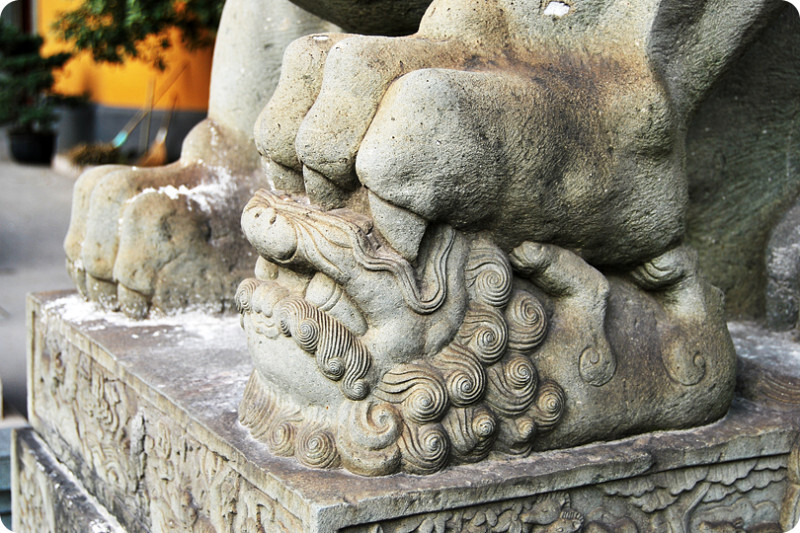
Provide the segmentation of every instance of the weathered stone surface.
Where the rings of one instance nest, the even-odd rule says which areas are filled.
[[[506,252],[525,240],[557,244],[578,252],[592,264],[633,264],[653,258],[666,250],[682,237],[686,198],[683,145],[687,121],[722,72],[776,7],[769,1],[735,7],[707,3],[700,9],[676,2],[642,2],[588,1],[566,6],[567,13],[547,9],[547,3],[537,1],[484,3],[478,7],[460,0],[438,0],[427,11],[416,35],[391,39],[357,36],[324,42],[308,39],[294,50],[300,54],[329,54],[323,68],[298,78],[284,78],[259,125],[274,125],[255,132],[268,157],[299,172],[305,167],[327,179],[330,187],[351,191],[360,183],[384,200],[432,221],[444,222],[468,231],[487,231]],[[283,97],[306,85],[316,99]],[[706,27],[718,28],[712,38]]]
[[[78,480],[55,459],[40,439],[31,428],[14,430],[14,500],[13,531],[26,532],[59,533],[63,532],[124,533],[125,529],[85,490]]]
[[[73,294],[54,293],[30,299],[32,338],[30,420],[57,460],[64,464],[128,531],[166,530],[207,531],[334,531],[350,527],[354,531],[540,531],[578,522],[588,531],[618,531],[696,531],[700,523],[733,523],[741,517],[746,528],[778,522],[787,486],[787,456],[797,435],[796,413],[769,409],[740,399],[722,421],[690,430],[654,433],[618,441],[542,453],[513,461],[494,461],[455,467],[431,476],[396,475],[382,478],[363,478],[339,469],[324,471],[305,468],[292,459],[274,456],[236,421],[236,408],[251,369],[237,321],[192,314],[179,324],[172,319],[137,322],[111,318]]]
[[[340,26],[347,31],[370,34],[391,35],[410,34],[417,30],[420,21],[431,0],[405,0],[401,2],[394,0],[292,0],[298,5],[324,19],[329,20]]]
[[[782,331],[796,328],[800,315],[800,206],[796,204],[786,212],[781,220],[774,228],[767,245],[766,254],[767,283],[766,290],[766,321],[769,327]]]
[[[790,5],[781,10],[781,2],[743,4],[739,13],[726,4],[711,2],[700,7],[680,2],[640,2],[642,11],[626,21],[637,28],[625,34],[651,31],[652,35],[644,40],[682,114],[703,101],[711,85],[717,88],[690,122],[687,149],[690,190],[689,224],[691,241],[700,249],[702,267],[712,273],[711,282],[725,290],[735,315],[754,316],[763,310],[764,277],[761,256],[768,231],[797,193],[791,160],[793,112],[786,112],[797,85],[795,14]],[[209,124],[202,125],[187,144],[183,160],[190,163],[206,162],[222,152],[223,168],[240,168],[228,160],[253,161],[250,139],[253,120],[272,90],[282,47],[293,36],[327,28],[284,0],[260,2],[228,1],[217,46],[210,109],[211,121],[233,149],[219,150],[209,139]],[[207,301],[217,308],[227,297],[215,293],[227,284],[210,285],[200,292],[182,282],[179,273],[164,272],[154,289],[146,279],[133,293],[125,283],[133,283],[130,263],[123,252],[119,279],[113,279],[117,237],[113,231],[97,231],[101,247],[88,267],[78,244],[85,238],[77,228],[67,250],[78,286],[116,309],[115,293],[122,292],[128,312],[139,313],[155,298],[157,306],[167,307]],[[359,32],[398,33],[398,20],[409,32],[420,18],[426,1],[374,2],[328,0],[317,2],[297,2],[322,16],[333,17]],[[602,15],[609,1],[587,1],[576,5],[560,2],[536,2],[507,11],[529,10],[522,18],[538,13],[545,25],[536,29],[547,42],[571,41],[575,28],[616,25]],[[503,31],[471,16],[460,25],[456,7],[441,26],[468,40],[486,30],[482,42]],[[203,250],[190,245],[188,254],[177,239],[172,255],[189,264],[197,257],[199,267],[187,267],[186,272],[200,272],[221,266],[206,258]],[[770,25],[741,61],[735,62],[731,74],[714,83],[764,23]],[[190,189],[198,183],[175,166],[166,184]],[[185,220],[184,226],[200,225],[200,233],[209,220],[166,207],[166,213]],[[433,155],[404,144],[402,151],[413,155],[412,167]],[[468,157],[474,157],[466,142],[446,145]],[[371,164],[365,154],[363,168],[393,164],[378,155]],[[103,228],[114,228],[118,217],[99,215]],[[551,38],[565,24],[571,28],[563,38]],[[279,183],[286,173],[276,167],[270,172]],[[205,168],[210,183],[218,181],[214,168]],[[235,228],[234,219],[216,224],[220,228]],[[768,11],[780,10],[780,19],[770,19]],[[149,180],[140,172],[131,174],[133,180]],[[86,288],[85,269],[95,273]],[[515,138],[506,144],[512,147],[526,145]],[[307,168],[312,181],[324,179]],[[406,138],[414,130],[399,128]],[[371,139],[380,139],[377,125]],[[411,143],[425,143],[416,134]],[[220,209],[213,217],[229,216]],[[344,124],[355,117],[342,115]],[[336,197],[329,191],[319,197]],[[123,291],[114,289],[122,281]]]
[[[733,336],[737,351],[740,355],[737,382],[737,391],[741,396],[778,409],[800,413],[800,347],[792,333],[771,331],[758,324],[750,322],[733,322],[728,324]]]
[[[732,397],[734,360],[718,293],[699,278],[693,253],[682,245],[688,201],[685,148],[689,123],[720,77],[782,6],[774,2],[688,4],[671,1],[590,0],[575,2],[433,0],[413,35],[392,38],[337,34],[301,38],[288,48],[279,85],[256,123],[256,142],[263,156],[292,178],[291,198],[273,190],[259,191],[245,209],[241,223],[265,276],[244,281],[237,296],[256,369],[240,408],[241,421],[278,454],[295,455],[303,463],[327,469],[341,464],[359,474],[432,473],[454,462],[477,462],[498,452],[518,455],[652,430],[688,427],[721,417]],[[519,293],[538,303],[546,326],[541,342],[518,348],[513,333],[536,331],[536,326],[515,324],[509,316]],[[488,358],[467,346],[471,325],[496,312],[497,338],[509,345]],[[484,290],[471,275],[482,269],[499,284]]]
[[[605,275],[573,253],[556,246],[526,243],[508,255],[485,238],[474,238],[445,226],[431,227],[415,265],[381,242],[366,218],[346,209],[328,213],[261,191],[248,205],[243,216],[244,232],[272,270],[243,283],[237,296],[256,369],[240,406],[240,420],[277,455],[295,455],[305,464],[322,467],[343,466],[362,475],[383,475],[399,471],[429,475],[453,463],[473,463],[489,457],[524,456],[534,450],[566,447],[658,429],[675,429],[709,422],[725,414],[734,390],[735,355],[724,324],[721,296],[697,275],[694,253],[678,248],[635,270],[630,279]],[[326,442],[324,447],[307,451],[301,444],[310,437]]]
[[[253,146],[253,123],[275,87],[284,46],[296,38],[315,31],[333,31],[337,28],[284,0],[228,0],[216,43],[208,119],[195,127],[184,142],[180,161],[166,167],[146,168],[103,166],[86,172],[75,184],[71,223],[64,243],[69,271],[81,294],[109,309],[138,317],[146,316],[151,307],[163,311],[199,307],[220,311],[230,308],[234,291],[255,260],[237,224],[243,205],[256,189],[271,183]]]
[[[800,80],[800,17],[793,6],[784,1],[779,11],[715,85],[709,96],[699,107],[690,124],[686,143],[686,167],[689,184],[689,206],[687,216],[687,235],[689,243],[698,250],[701,268],[711,283],[725,292],[730,317],[763,317],[765,310],[765,293],[770,250],[767,245],[772,231],[795,201],[800,190],[798,163],[800,136],[798,124]]]

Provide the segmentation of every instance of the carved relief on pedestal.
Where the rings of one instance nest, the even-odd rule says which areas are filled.
[[[792,448],[787,465],[788,481],[785,494],[782,502],[780,518],[780,524],[784,531],[788,531],[797,526],[800,522],[800,436],[798,436]]]
[[[34,372],[39,378],[33,382],[33,417],[46,412],[42,418],[51,421],[58,420],[58,428],[47,427],[47,432],[54,432],[48,442],[71,469],[84,479],[87,487],[101,499],[107,499],[113,512],[118,504],[112,495],[125,494],[137,503],[126,507],[125,512],[133,512],[137,520],[146,520],[142,513],[146,500],[141,484],[143,459],[141,455],[141,422],[137,414],[137,402],[126,386],[102,367],[91,354],[88,342],[63,323],[44,314],[36,316],[37,350],[41,350],[38,357],[34,358]]]
[[[13,530],[18,531],[56,531],[55,510],[43,471],[37,463],[35,457],[30,454],[18,452],[15,458],[16,463],[15,468],[16,478],[14,502]]]
[[[774,457],[675,470],[561,492],[444,512],[426,514],[346,529],[346,533],[454,533],[458,532],[481,533],[497,532],[532,533],[630,533],[660,532],[677,533],[709,532],[764,533],[781,531],[777,523],[779,511],[774,498],[785,486],[786,471],[781,465],[784,458]]]
[[[686,468],[633,479],[606,483],[599,486],[608,496],[623,498],[628,506],[640,509],[655,528],[672,533],[687,533],[696,531],[723,531],[714,528],[713,524],[733,523],[738,519],[749,528],[768,523],[775,524],[779,513],[775,495],[781,493],[786,479],[785,458],[777,456],[715,465]]]
[[[284,531],[288,533],[303,530],[300,521],[268,499],[228,464],[226,459],[211,451],[164,416],[153,413],[149,419],[144,448],[146,465],[144,483],[148,490],[149,502],[149,514],[154,530],[198,533]]]
[[[265,531],[292,533],[302,530],[301,522],[280,505],[272,501],[241,476],[224,457],[208,448],[170,416],[149,403],[100,364],[91,351],[99,348],[63,322],[45,313],[36,316],[35,375],[33,398],[34,415],[48,421],[59,420],[58,427],[42,426],[54,451],[81,480],[86,487],[125,527],[146,528],[156,531],[259,533]],[[38,515],[53,507],[37,501],[48,493],[38,490],[34,477],[21,479],[22,497],[36,513],[22,513],[37,525],[51,522]],[[36,464],[20,471],[28,477]]]

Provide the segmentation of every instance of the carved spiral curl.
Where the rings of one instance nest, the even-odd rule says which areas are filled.
[[[446,432],[439,424],[429,424],[421,426],[406,426],[399,442],[402,455],[403,470],[410,473],[424,475],[435,473],[444,467],[449,457],[450,447]]]
[[[269,429],[266,435],[266,444],[272,453],[279,456],[292,456],[295,452],[295,438],[297,430],[294,424],[288,421],[276,421]]]
[[[510,265],[506,256],[499,248],[487,241],[479,240],[474,243],[465,271],[466,284],[473,299],[495,307],[501,307],[508,303],[511,294],[513,277]]]
[[[234,301],[235,301],[238,313],[243,314],[252,311],[252,298],[255,291],[259,285],[259,281],[253,278],[250,278],[243,281],[242,282],[237,289]]]
[[[367,400],[360,402],[348,402],[342,406],[339,416],[339,424],[347,439],[357,446],[373,450],[383,449],[396,442],[399,437],[402,426],[400,416],[395,407],[385,402]]]
[[[296,445],[296,457],[304,464],[311,467],[327,469],[328,468],[337,468],[340,464],[340,459],[336,447],[334,437],[329,431],[316,427],[312,426],[303,430],[298,437]]]
[[[292,406],[283,402],[272,393],[263,383],[255,371],[248,381],[240,408],[240,418],[243,424],[250,429],[254,438],[266,444],[272,453],[279,456],[296,456],[302,463],[315,468],[334,468],[340,466],[340,457],[332,434],[323,423],[302,413]],[[399,422],[394,418],[394,435],[388,435],[389,439],[397,440]],[[383,431],[390,432],[392,427]]]
[[[486,377],[484,369],[475,356],[466,348],[456,343],[452,344],[446,347],[437,355],[436,360],[444,375],[451,403],[456,406],[466,406],[474,403],[481,399],[485,391],[486,383]]]
[[[253,371],[248,379],[239,408],[238,414],[239,420],[244,426],[250,428],[255,438],[260,438],[258,433],[262,431],[263,422],[269,419],[270,414],[274,411],[274,406],[269,395],[265,392],[258,376],[257,371]]]
[[[475,407],[450,409],[442,424],[449,437],[451,446],[451,454],[456,462],[467,463],[479,461],[488,456],[494,442],[497,422],[491,411],[483,406]]]
[[[370,390],[370,385],[365,379],[358,379],[350,380],[346,379],[342,389],[348,398],[356,400],[365,398],[368,394]]]
[[[536,429],[536,425],[534,420],[530,417],[521,417],[516,419],[515,423],[520,441],[523,442],[530,441],[534,435]]]
[[[298,322],[294,328],[291,335],[300,348],[309,353],[313,354],[315,351],[319,342],[321,333],[321,327],[318,321],[310,317],[306,317]]]
[[[508,322],[509,334],[509,348],[521,351],[529,351],[541,344],[547,334],[547,315],[540,301],[532,294],[526,291],[519,290],[514,293],[506,311],[506,318]]]
[[[283,335],[287,337],[291,337],[292,333],[290,325],[291,318],[288,312],[283,306],[278,309],[277,316],[278,328]]]
[[[436,420],[444,410],[447,400],[446,396],[439,387],[435,387],[417,386],[404,403],[410,420],[419,423],[423,423]]]
[[[498,311],[491,307],[473,302],[465,316],[458,334],[459,340],[470,348],[478,359],[485,365],[490,365],[501,359],[505,352],[508,339],[508,331],[505,319]]]
[[[337,446],[342,464],[349,470],[358,474],[370,476],[391,474],[397,471],[401,464],[401,452],[397,442],[403,427],[401,418],[395,407],[385,402],[369,399],[364,401],[352,402],[345,402],[340,408],[338,415]]]
[[[529,388],[535,388],[536,382],[536,371],[532,364],[527,358],[521,357],[512,357],[504,366],[504,373],[508,382],[514,389],[521,390],[525,390]]]
[[[426,424],[440,419],[449,405],[448,397],[444,383],[439,375],[429,367],[412,363],[399,365],[385,374],[375,393],[377,397],[393,404],[400,404],[400,410],[405,418],[418,424]]]
[[[479,400],[484,390],[483,380],[478,378],[479,374],[472,375],[464,371],[459,371],[454,373],[448,381],[448,388],[451,394],[451,400],[453,404],[461,406],[471,404]]]
[[[327,378],[332,380],[337,381],[344,376],[346,369],[345,362],[340,358],[334,357],[329,359],[320,365],[320,369]]]
[[[258,372],[254,371],[249,378],[239,409],[239,417],[242,424],[250,430],[253,437],[257,440],[266,444],[272,453],[276,455],[287,456],[293,455],[296,424],[300,422],[301,418],[297,412],[280,405],[274,394],[269,391],[258,376]]]
[[[342,391],[347,398],[354,400],[362,400],[369,393],[370,384],[364,379],[371,365],[371,357],[367,349],[346,327],[333,317],[320,310],[302,298],[294,297],[286,297],[277,307],[279,326],[284,335],[291,336],[299,347],[316,358],[317,366],[324,376],[333,381],[341,381]]]
[[[563,389],[556,383],[552,381],[544,381],[539,390],[535,402],[531,411],[532,416],[541,431],[546,431],[555,427],[560,420],[564,411],[566,398]]]
[[[343,373],[342,388],[344,393],[349,399],[358,400],[365,398],[371,389],[370,384],[365,378],[371,365],[371,357],[365,346],[359,342],[346,328],[337,322],[341,340],[339,344],[344,355],[339,359],[344,365]]]
[[[492,408],[503,414],[510,416],[519,415],[528,409],[534,400],[538,378],[535,368],[527,357],[519,356],[512,356],[500,366],[491,367],[487,370],[488,382],[486,397],[487,402]]]
[[[477,437],[481,439],[487,439],[494,435],[497,428],[496,419],[490,410],[486,409],[477,411],[472,421],[472,430]]]
[[[501,418],[497,437],[498,447],[504,452],[512,455],[523,456],[527,455],[531,452],[533,445],[533,439],[537,429],[536,424],[532,417],[528,416],[522,416],[515,418]]]

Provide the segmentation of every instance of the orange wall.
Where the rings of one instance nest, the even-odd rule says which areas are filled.
[[[190,52],[180,45],[178,39],[172,39],[173,46],[164,53],[167,69],[163,72],[141,61],[129,61],[122,65],[97,64],[88,53],[82,53],[71,60],[62,72],[57,74],[56,91],[67,94],[88,94],[92,102],[113,107],[141,108],[146,106],[149,83],[155,79],[155,97],[160,96],[166,86],[185,65],[185,69],[168,91],[164,93],[154,107],[158,109],[170,109],[174,98],[177,110],[206,110],[208,104],[212,49]],[[37,0],[37,31],[45,38],[44,55],[70,49],[68,44],[57,40],[51,28],[59,13],[79,4],[77,0]]]

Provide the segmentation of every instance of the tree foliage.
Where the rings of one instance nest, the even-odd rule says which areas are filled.
[[[151,63],[161,69],[165,68],[163,51],[172,46],[169,30],[175,27],[180,33],[182,42],[191,50],[212,45],[225,0],[85,0],[78,8],[61,14],[54,27],[61,38],[73,43],[78,51],[89,50],[96,61],[114,63],[121,63],[130,58],[138,58]]]
[[[52,71],[62,67],[71,57],[70,52],[41,57],[40,51],[43,41],[40,36],[27,34],[8,23],[0,21],[0,124],[10,124],[12,129],[18,131],[36,131],[50,129],[56,118],[54,107],[60,98],[51,92],[54,81]]]

